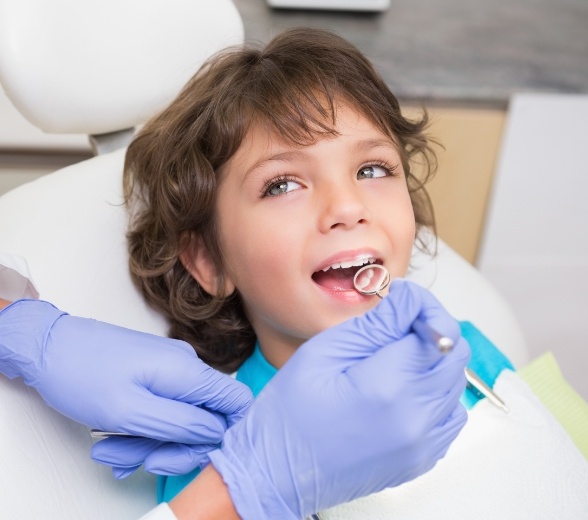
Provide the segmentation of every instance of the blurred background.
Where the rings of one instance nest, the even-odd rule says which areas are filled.
[[[588,205],[583,201],[588,190],[588,163],[585,158],[588,140],[588,2],[581,0],[391,0],[388,9],[380,13],[271,8],[265,0],[233,0],[243,19],[246,39],[265,41],[284,27],[302,25],[329,28],[355,43],[374,63],[399,99],[406,113],[417,118],[425,107],[431,120],[430,135],[438,141],[439,169],[429,188],[436,211],[439,235],[454,249],[483,272],[511,304],[525,334],[532,359],[546,351],[554,352],[568,381],[588,399],[588,336],[581,325],[588,314]],[[0,91],[0,195],[18,185],[92,156],[86,135],[46,135],[26,121]]]

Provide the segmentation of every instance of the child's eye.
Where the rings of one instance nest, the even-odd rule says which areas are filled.
[[[299,189],[302,187],[300,183],[292,179],[288,178],[281,178],[277,179],[273,179],[267,182],[264,187],[262,191],[262,197],[270,197],[282,195],[286,194]]]
[[[391,175],[391,170],[385,166],[375,165],[368,165],[370,166],[365,166],[360,169],[357,174],[357,179],[369,179],[385,177]]]

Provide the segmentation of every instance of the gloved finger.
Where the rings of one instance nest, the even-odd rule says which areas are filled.
[[[391,283],[389,293],[376,307],[357,319],[359,328],[365,337],[370,337],[374,343],[381,346],[392,342],[403,337],[411,331],[414,322],[417,317],[431,321],[430,325],[438,327],[440,333],[455,339],[460,336],[459,325],[449,314],[431,292],[412,282],[402,279],[396,279]]]
[[[237,380],[210,367],[195,356],[184,358],[180,364],[162,364],[158,372],[149,385],[150,391],[159,396],[206,408],[210,411],[215,411],[225,415],[229,427],[237,422],[243,417],[253,401],[253,397],[249,388]]]
[[[467,423],[468,418],[468,414],[464,406],[458,403],[443,423],[438,425],[432,432],[431,436],[434,437],[434,441],[430,444],[435,446],[435,458],[438,460],[444,457],[448,451],[450,447]]]
[[[175,475],[186,474],[201,464],[208,452],[219,447],[219,444],[207,444],[189,445],[163,442],[145,438],[112,436],[94,444],[91,451],[91,458],[96,462],[106,465],[112,466],[114,476],[119,479],[124,478],[131,474],[143,464],[146,471],[162,475]]]
[[[186,474],[201,465],[210,451],[220,447],[220,445],[192,445],[168,443],[161,446],[148,455],[145,461],[144,468],[148,472],[161,475],[181,475]]]
[[[157,396],[142,388],[135,388],[133,396],[118,405],[121,409],[112,411],[112,416],[125,418],[124,426],[110,425],[100,425],[99,429],[112,430],[138,437],[143,437],[160,441],[185,443],[190,444],[215,444],[220,443],[228,426],[224,415],[183,402]],[[133,409],[125,411],[126,402],[132,402]]]
[[[465,373],[465,369],[470,358],[469,344],[462,338],[455,344],[454,351],[442,357],[430,370],[423,374],[421,387],[424,393],[433,392],[437,395],[443,395],[450,392],[456,386],[463,386],[464,390],[466,382]]]
[[[143,464],[148,455],[163,444],[162,441],[140,437],[129,437],[111,436],[97,442],[91,447],[91,457],[94,461],[102,464],[124,468],[134,467]]]
[[[453,385],[445,395],[439,395],[430,399],[427,404],[429,408],[429,413],[423,416],[428,418],[428,424],[433,425],[442,425],[446,423],[451,414],[455,413],[455,407],[464,408],[460,403],[460,399],[465,390],[467,383],[465,372],[461,370]]]
[[[460,398],[465,390],[466,380],[464,371],[461,368],[457,378],[446,393],[441,393],[437,391],[422,392],[415,396],[415,401],[420,409],[421,413],[414,413],[411,422],[411,430],[417,434],[422,433],[432,432],[442,427],[449,428],[448,424],[455,413],[456,407],[463,408],[460,402]],[[421,385],[420,381],[417,385]]]
[[[82,422],[103,429],[120,431],[116,424],[127,425],[127,418],[136,417],[135,422],[142,423],[141,413],[150,414],[131,399],[141,396],[141,392],[218,411],[227,416],[227,423],[232,424],[241,418],[252,401],[251,392],[246,386],[230,377],[211,368],[198,358],[192,347],[182,341],[145,334],[92,320],[68,317],[67,323],[56,323],[47,342],[47,350],[60,354],[59,346],[65,344],[84,344],[84,349],[73,350],[61,363],[70,380],[77,376],[79,380],[73,379],[78,388],[86,388],[90,396],[100,394],[100,400],[121,407],[126,413],[118,414],[111,410],[99,420],[92,416],[84,417]],[[129,350],[145,357],[146,361],[133,372],[127,369],[123,362],[110,371],[109,383],[102,386],[102,380],[93,381],[77,369],[90,354],[98,359],[103,359],[104,345],[127,345]],[[212,420],[206,427],[218,433],[218,425]],[[129,397],[119,404],[121,390]],[[44,392],[44,396],[47,401],[52,397],[50,392]],[[117,358],[108,350],[106,359]],[[102,424],[106,418],[115,424]],[[132,434],[142,435],[141,432],[127,431]],[[199,442],[188,437],[182,440]],[[62,399],[60,393],[54,401]],[[53,379],[49,378],[49,385],[53,384]],[[78,412],[74,418],[79,419]],[[210,442],[217,441],[211,437]]]
[[[353,380],[353,387],[358,389],[362,395],[377,396],[384,402],[394,399],[398,391],[404,391],[406,384],[414,384],[413,393],[428,396],[432,399],[438,396],[444,396],[462,378],[467,361],[455,353],[445,356],[434,350],[426,347],[416,334],[408,334],[403,338],[381,348],[370,357],[362,360],[349,367],[345,373],[347,377]],[[441,366],[438,370],[434,371],[437,366]]]
[[[116,479],[121,480],[129,476],[133,473],[140,468],[140,465],[128,468],[123,468],[113,467],[112,470],[113,475]]]
[[[335,372],[343,372],[349,366],[371,355],[384,345],[388,345],[404,337],[411,331],[414,320],[420,315],[434,319],[441,332],[448,334],[453,338],[459,336],[459,325],[449,315],[434,296],[427,290],[413,283],[400,279],[393,281],[388,295],[375,307],[362,316],[354,318],[322,332],[301,346],[287,364],[326,367]],[[431,348],[432,359],[439,359],[440,353]],[[320,344],[321,348],[315,348],[316,344]]]
[[[468,416],[464,407],[460,403],[454,409],[443,424],[440,424],[430,431],[428,441],[422,445],[430,450],[423,458],[422,456],[422,464],[413,468],[414,472],[411,478],[415,478],[424,474],[433,469],[440,460],[445,457],[451,446],[467,422]]]
[[[418,316],[418,320],[440,336],[448,337],[457,343],[461,336],[461,329],[458,321],[452,316],[448,312],[436,298],[433,294],[428,292],[423,295],[425,302]],[[414,323],[411,327],[416,332],[420,334]],[[422,335],[422,339],[430,341],[430,337]]]

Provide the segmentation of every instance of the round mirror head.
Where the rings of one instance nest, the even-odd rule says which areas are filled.
[[[384,266],[376,264],[369,264],[358,270],[355,275],[353,281],[354,287],[359,293],[370,296],[375,295],[381,298],[384,296],[381,293],[389,284],[391,280],[390,274]]]

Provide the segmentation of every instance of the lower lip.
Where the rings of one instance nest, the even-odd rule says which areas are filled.
[[[373,297],[364,295],[355,290],[338,290],[330,289],[315,283],[315,286],[319,288],[322,292],[322,293],[327,295],[331,298],[333,298],[342,302],[351,303],[362,303],[368,301]]]

